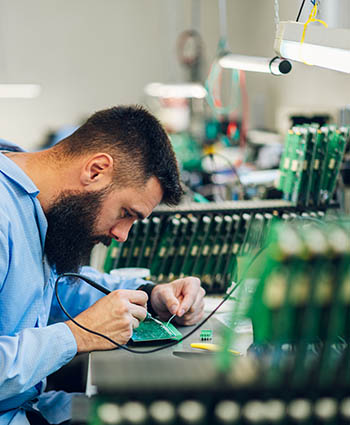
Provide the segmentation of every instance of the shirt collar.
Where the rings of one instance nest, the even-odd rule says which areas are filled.
[[[14,162],[5,155],[0,152],[0,171],[19,186],[23,188],[30,196],[35,197],[39,194],[39,190],[34,183],[22,169]]]

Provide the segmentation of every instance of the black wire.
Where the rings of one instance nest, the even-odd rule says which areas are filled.
[[[86,331],[103,338],[110,342],[117,347],[132,353],[143,354],[150,354],[170,347],[178,344],[186,339],[190,336],[206,323],[231,296],[235,290],[239,287],[244,280],[245,276],[253,262],[255,261],[258,256],[266,247],[266,245],[259,250],[248,264],[245,269],[240,280],[229,292],[212,312],[188,333],[178,340],[166,344],[160,347],[144,351],[132,349],[124,345],[117,342],[105,335],[87,328],[76,321],[67,311],[62,304],[58,294],[58,281],[64,277],[74,277],[79,278],[106,294],[112,292],[93,281],[86,276],[76,273],[63,273],[58,276],[55,283],[55,294],[60,307],[66,316],[77,326]]]
[[[298,15],[296,19],[296,22],[298,22],[304,6],[305,2],[305,0],[303,0],[301,6],[299,10]]]
[[[240,282],[228,293],[214,310],[203,320],[193,329],[187,334],[178,340],[168,343],[160,347],[144,351],[131,349],[125,345],[120,344],[107,336],[101,333],[92,330],[87,328],[76,321],[66,310],[62,304],[58,294],[58,283],[61,278],[66,277],[72,275],[69,273],[64,273],[56,278],[55,288],[55,292],[57,300],[62,310],[71,321],[76,325],[86,331],[101,337],[107,340],[118,347],[130,352],[134,353],[143,354],[147,354],[157,352],[175,345],[185,340],[200,328],[204,323],[211,318],[222,305],[232,294],[240,284]],[[86,277],[82,275],[72,274],[74,277],[78,277],[85,281],[85,282],[90,283],[90,279],[85,280]]]
[[[214,161],[214,155],[222,158],[226,161],[236,177],[237,177],[238,182],[242,189],[244,189],[244,187],[236,168],[232,163],[226,156],[221,154],[222,153],[218,153],[214,152],[216,153],[208,153],[202,156],[201,159],[201,160],[206,157],[208,156],[212,158],[212,161]],[[215,165],[215,162],[214,163]]]

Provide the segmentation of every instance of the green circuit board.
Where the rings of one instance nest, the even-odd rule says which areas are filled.
[[[147,319],[140,323],[139,327],[134,330],[131,340],[136,343],[145,342],[161,341],[172,340],[178,340],[182,338],[182,334],[171,324],[166,324],[165,322],[159,323],[151,319]]]

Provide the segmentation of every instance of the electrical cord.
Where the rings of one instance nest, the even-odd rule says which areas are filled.
[[[305,2],[305,0],[303,0],[297,16],[296,21],[297,22],[298,22],[304,6]]]
[[[230,160],[224,155],[220,153],[216,152],[212,153],[207,153],[205,154],[200,158],[201,160],[207,157],[210,157],[213,161],[213,156],[216,156],[221,158],[224,159],[229,166],[231,170],[236,177],[238,182],[242,189],[244,189],[244,187],[237,170],[236,168]]]
[[[103,338],[110,342],[117,347],[132,353],[141,354],[148,354],[157,352],[178,344],[192,335],[207,322],[232,295],[244,280],[249,268],[259,255],[267,246],[263,246],[255,255],[246,267],[239,282],[228,292],[222,300],[209,315],[205,318],[188,333],[178,340],[166,344],[160,347],[148,350],[135,350],[117,342],[105,335],[96,331],[90,329],[82,325],[73,318],[67,311],[60,300],[58,292],[58,284],[61,279],[67,277],[73,277],[81,279],[106,295],[112,292],[101,285],[100,285],[84,275],[77,273],[63,273],[58,276],[55,282],[55,293],[59,306],[67,317],[77,326],[90,333]]]
[[[277,31],[280,19],[279,16],[279,1],[277,0],[275,0],[274,3],[275,22],[276,30]]]

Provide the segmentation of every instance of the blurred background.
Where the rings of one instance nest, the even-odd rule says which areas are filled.
[[[277,176],[273,173],[247,175],[252,171],[277,169],[287,131],[295,124],[311,123],[345,125],[350,123],[350,80],[347,74],[294,61],[292,71],[283,76],[221,68],[216,59],[227,51],[236,54],[273,58],[276,27],[279,21],[296,20],[299,11],[299,22],[306,22],[313,6],[313,1],[306,1],[302,9],[299,0],[230,0],[226,1],[200,0],[78,0],[72,1],[44,0],[0,0],[0,137],[18,144],[28,150],[38,150],[52,145],[69,134],[95,111],[119,104],[144,104],[164,123],[170,135],[179,160],[184,182],[192,190],[209,200],[281,197],[267,192],[266,188]],[[329,28],[350,28],[350,6],[347,0],[322,1],[317,17],[327,21]],[[178,84],[198,82],[197,92],[192,93]],[[254,185],[264,184],[263,194],[258,189],[242,191],[242,185]],[[27,87],[12,87],[11,84],[35,84]],[[232,177],[239,174],[241,179],[239,187]],[[213,189],[213,185],[226,185],[224,190]],[[235,186],[227,191],[227,184],[232,180]]]
[[[0,83],[37,83],[42,87],[39,96],[33,99],[0,99],[0,136],[19,144],[30,151],[41,146],[50,132],[56,132],[67,126],[76,126],[89,115],[99,109],[122,103],[147,103],[144,87],[150,82],[177,83],[191,80],[189,66],[181,64],[177,47],[180,35],[185,31],[194,29],[200,34],[201,56],[199,81],[204,82],[217,52],[220,35],[219,2],[211,0],[77,0],[73,1],[63,0],[0,0]],[[341,109],[349,103],[350,81],[348,74],[294,63],[292,72],[282,78],[266,74],[246,73],[246,84],[249,103],[249,129],[267,129],[283,135],[290,125],[289,113],[328,113],[337,123]],[[227,40],[232,52],[248,55],[274,57],[273,46],[275,34],[274,0],[228,0],[226,13]],[[329,26],[350,27],[350,6],[348,1],[332,0],[324,3],[320,10]],[[280,0],[279,5],[280,20],[295,20],[300,6],[299,0]],[[300,21],[305,22],[312,6],[310,2],[306,2]],[[331,13],[327,11],[326,3],[332,3]],[[196,46],[187,46],[190,56]]]

